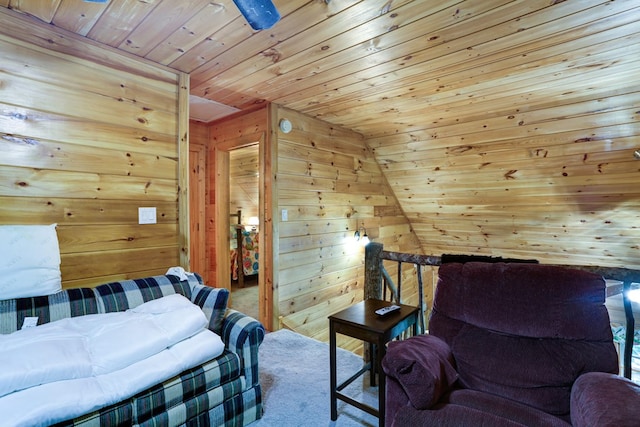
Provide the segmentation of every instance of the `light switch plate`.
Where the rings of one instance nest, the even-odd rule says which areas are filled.
[[[156,219],[156,208],[154,207],[139,207],[139,224],[154,224],[157,222]]]
[[[281,213],[283,222],[288,221],[288,211],[285,209],[283,209]]]

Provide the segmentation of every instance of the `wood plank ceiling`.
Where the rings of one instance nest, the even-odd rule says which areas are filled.
[[[631,107],[638,104],[640,65],[640,0],[565,0],[274,0],[283,18],[270,30],[252,31],[231,0],[110,0],[106,5],[76,0],[0,0],[2,6],[135,55],[191,74],[191,94],[242,110],[270,101],[365,135],[409,219],[423,242],[445,232],[439,224],[425,219],[458,204],[453,215],[465,215],[463,205],[492,205],[499,216],[504,198],[482,199],[482,194],[474,193],[475,201],[468,202],[475,186],[502,191],[508,181],[514,194],[533,197],[528,206],[540,206],[548,195],[541,191],[525,191],[532,181],[539,183],[547,177],[545,169],[517,182],[525,160],[507,150],[545,135],[560,135],[546,140],[567,144],[559,156],[584,155],[584,147],[570,149],[568,143],[612,137],[609,133],[588,130],[616,125],[619,149],[629,150],[638,139],[637,112]],[[487,144],[491,142],[491,152],[502,152],[501,163],[493,172],[501,178],[468,175],[489,166]],[[545,221],[541,212],[518,223],[511,217],[514,227],[526,228]],[[608,191],[620,199],[625,190],[612,177]],[[502,238],[494,242],[471,241],[466,249],[492,244],[499,248]],[[637,173],[637,167],[630,163],[624,163],[623,173]],[[594,147],[606,162],[609,148]],[[450,178],[438,181],[434,176],[446,171]],[[579,193],[580,179],[567,185]],[[446,192],[449,200],[443,204],[436,195]],[[427,196],[418,189],[428,186],[432,194]],[[529,147],[526,156],[542,156]],[[478,223],[459,224],[477,230]]]
[[[283,19],[270,30],[253,32],[231,0],[112,0],[104,4],[73,0],[0,0],[0,5],[28,15],[96,41],[191,74],[191,94],[244,110],[268,100],[355,130],[369,137],[414,133],[430,133],[432,127],[484,118],[489,111],[513,112],[512,106],[526,100],[528,105],[543,103],[564,92],[568,82],[582,80],[581,90],[587,90],[590,81],[603,75],[631,77],[637,70],[637,58],[630,57],[623,63],[609,63],[615,49],[624,49],[637,29],[640,5],[637,1],[467,0],[414,1],[406,0],[314,0],[275,0]],[[603,41],[611,46],[593,58],[593,53]],[[576,50],[583,59],[568,63],[567,56],[577,57]],[[578,42],[568,52],[564,44]]]

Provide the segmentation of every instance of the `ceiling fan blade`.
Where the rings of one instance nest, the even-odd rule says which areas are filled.
[[[261,30],[271,28],[280,18],[280,14],[271,0],[233,0],[236,5],[251,27],[255,30]]]

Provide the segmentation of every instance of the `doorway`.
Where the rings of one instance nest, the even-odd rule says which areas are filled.
[[[232,308],[258,319],[259,315],[259,307],[258,282],[260,271],[260,258],[259,245],[260,237],[259,204],[259,143],[229,150],[229,200],[230,234],[230,258],[231,272],[230,276],[231,302]]]
[[[219,286],[228,288],[232,293],[230,300],[230,307],[235,308],[234,295],[231,286],[230,225],[237,222],[237,218],[230,218],[231,199],[229,178],[231,173],[230,162],[231,152],[248,147],[257,147],[258,153],[258,219],[259,233],[258,250],[259,256],[257,280],[257,291],[258,295],[256,307],[259,313],[257,318],[268,330],[272,330],[275,316],[273,275],[274,265],[273,253],[272,198],[272,175],[270,145],[266,132],[262,131],[233,138],[228,138],[212,147],[212,176],[215,205],[213,222],[215,226],[215,279]]]

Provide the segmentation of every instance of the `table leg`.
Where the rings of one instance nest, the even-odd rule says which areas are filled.
[[[370,387],[376,387],[376,380],[377,360],[376,348],[375,344],[370,342],[369,345],[369,359],[370,367],[369,371],[370,377]]]
[[[330,391],[331,413],[331,420],[336,422],[337,418],[337,396],[336,394],[337,390],[336,349],[336,335],[335,328],[333,322],[330,322]]]

